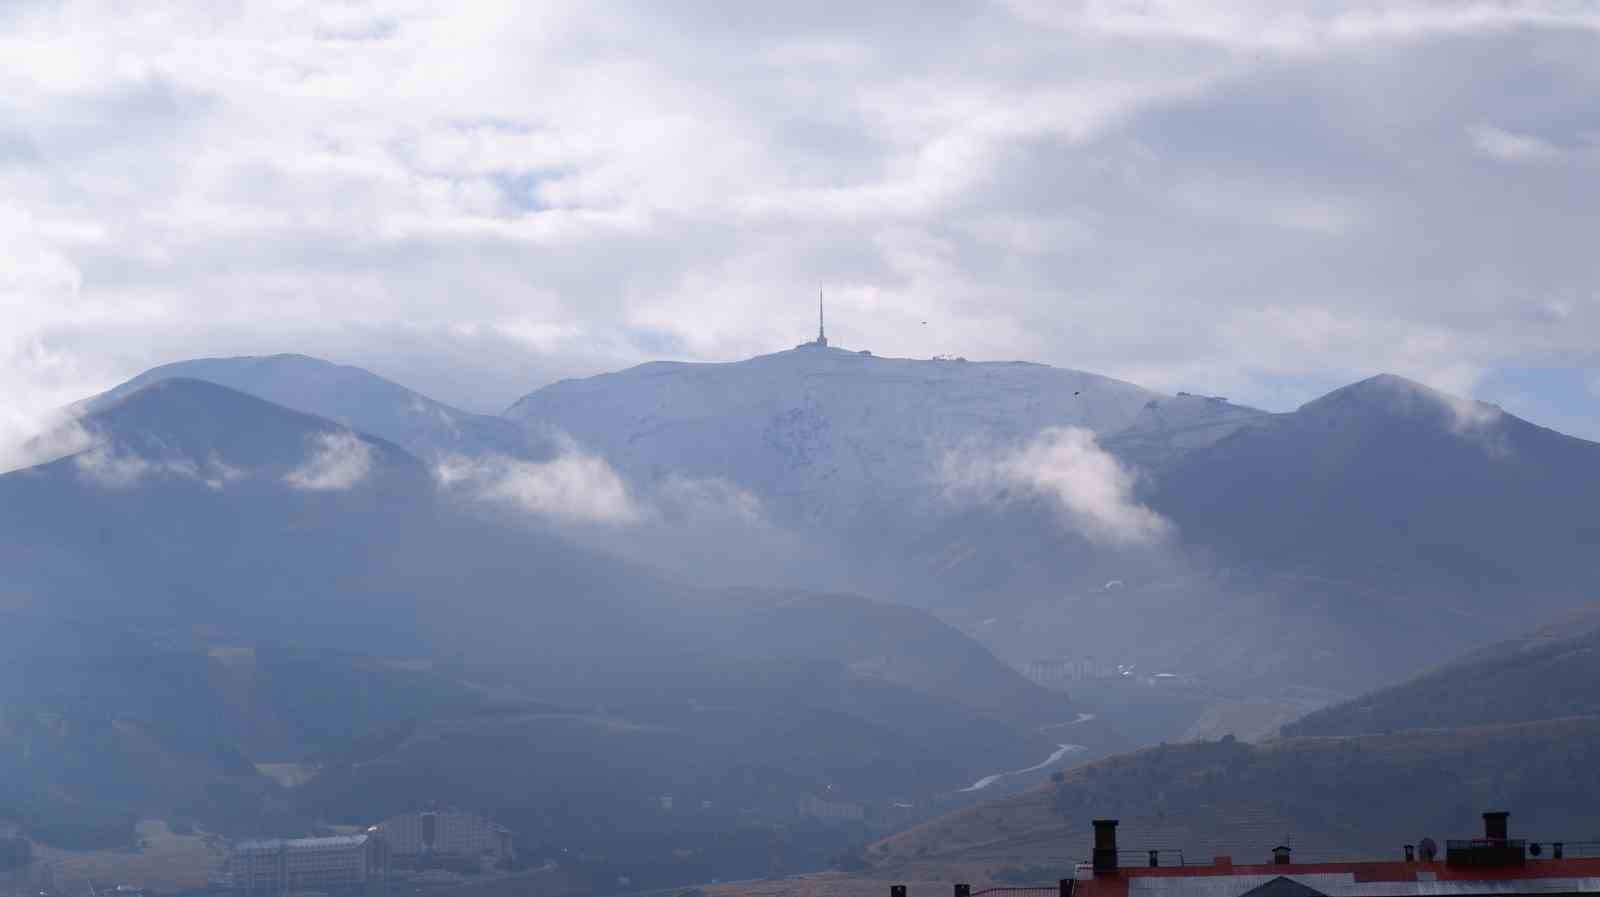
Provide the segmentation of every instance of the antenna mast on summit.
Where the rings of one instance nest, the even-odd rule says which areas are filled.
[[[823,300],[823,290],[819,286],[818,312],[819,316],[819,330],[816,345],[824,347],[828,344],[825,334]]]

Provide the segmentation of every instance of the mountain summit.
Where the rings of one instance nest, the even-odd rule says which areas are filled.
[[[363,369],[298,354],[193,359],[159,366],[79,405],[79,413],[97,411],[153,383],[178,378],[208,381],[290,408],[318,416],[396,443],[418,457],[431,461],[454,454],[478,455],[490,453],[521,457],[544,457],[549,447],[528,438],[518,427],[500,418],[468,412],[437,401]]]
[[[1198,443],[1219,438],[1261,413],[1218,402],[1168,396],[1108,377],[1032,363],[888,358],[811,343],[790,350],[731,363],[650,363],[616,373],[552,384],[518,400],[506,415],[533,428],[554,428],[569,434],[631,476],[650,479],[673,473],[727,479],[763,498],[787,521],[851,525],[877,521],[879,513],[924,511],[942,490],[937,476],[946,452],[975,444],[1017,445],[1052,427],[1082,427],[1107,438],[1141,424],[1150,429],[1215,425]]]

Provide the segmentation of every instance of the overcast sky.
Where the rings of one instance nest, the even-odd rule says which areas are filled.
[[[0,0],[0,428],[180,357],[296,351],[362,365],[452,403],[495,412],[542,383],[657,358],[730,360],[787,347],[812,335],[817,286],[827,289],[834,342],[883,354],[1036,360],[1283,410],[1379,370],[1402,373],[1590,438],[1600,438],[1600,10],[1596,2],[1199,3],[1195,0],[813,3],[690,2],[50,3]]]

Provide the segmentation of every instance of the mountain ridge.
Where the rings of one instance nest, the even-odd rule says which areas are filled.
[[[93,412],[146,385],[171,378],[189,378],[209,381],[384,438],[431,462],[457,453],[474,454],[497,453],[516,457],[541,458],[550,455],[551,447],[534,439],[499,417],[468,412],[437,401],[368,370],[296,353],[272,355],[199,358],[171,362],[145,371],[106,392],[77,403],[72,410],[79,415]]]

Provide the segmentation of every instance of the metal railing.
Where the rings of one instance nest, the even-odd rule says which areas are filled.
[[[1446,862],[1451,865],[1506,865],[1522,863],[1527,855],[1527,841],[1520,839],[1487,838],[1466,840],[1446,840]]]
[[[1600,857],[1600,841],[1528,840],[1528,855],[1540,859],[1568,859]]]

